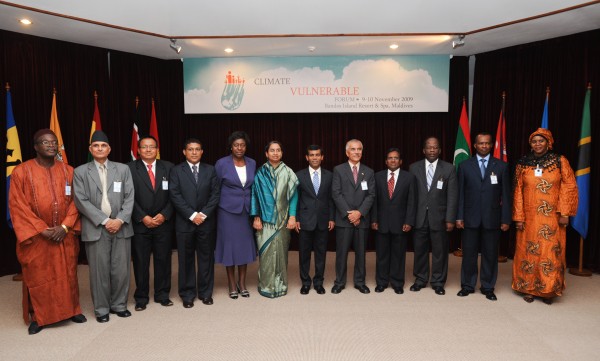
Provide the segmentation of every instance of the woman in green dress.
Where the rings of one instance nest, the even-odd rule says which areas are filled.
[[[298,196],[297,191],[298,181],[295,172],[281,161],[283,153],[281,143],[277,141],[271,141],[264,150],[268,161],[257,170],[252,191],[250,215],[254,217],[253,226],[256,230],[256,234],[259,257],[258,290],[262,296],[273,298],[283,296],[287,293],[288,280],[287,276],[288,254],[290,239],[290,230],[295,229],[296,219],[296,208]]]

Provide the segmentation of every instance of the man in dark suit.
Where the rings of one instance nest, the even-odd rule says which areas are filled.
[[[455,227],[458,193],[455,169],[453,165],[444,161],[439,158],[441,151],[438,139],[433,136],[424,140],[423,149],[425,159],[411,164],[409,171],[417,178],[417,211],[413,237],[414,249],[414,266],[413,273],[415,277],[415,282],[409,289],[414,292],[420,291],[429,281],[436,294],[441,295],[445,294],[444,286],[447,278],[449,246],[449,234]],[[429,247],[432,253],[431,276],[431,282],[430,277]]]
[[[99,323],[109,322],[109,312],[121,317],[128,317],[132,315],[127,309],[127,302],[130,278],[131,238],[133,234],[131,219],[134,203],[134,188],[130,170],[127,165],[107,160],[111,150],[108,138],[103,131],[94,131],[89,148],[94,160],[75,168],[73,183],[75,204],[81,215],[82,227],[81,238],[85,245],[90,271],[90,285],[96,318]]]
[[[351,244],[355,254],[354,279],[354,287],[364,294],[371,293],[365,282],[365,251],[370,223],[370,213],[375,197],[375,186],[374,173],[372,169],[360,163],[362,156],[363,146],[361,141],[353,139],[346,143],[346,154],[349,161],[334,167],[332,185],[332,195],[336,208],[335,222],[336,226],[336,278],[331,292],[338,295],[345,287],[347,272],[347,262],[348,254]]]
[[[382,292],[391,284],[396,294],[402,294],[405,281],[405,265],[407,234],[415,223],[416,203],[416,180],[413,174],[401,170],[402,160],[399,149],[391,147],[387,152],[385,161],[387,168],[375,174],[375,179],[377,196],[373,207],[371,221],[371,228],[376,231],[376,285],[375,292]]]
[[[196,295],[205,305],[213,305],[212,295],[214,284],[214,251],[215,209],[219,202],[220,188],[214,167],[200,162],[203,152],[201,142],[195,138],[190,138],[185,141],[183,153],[187,160],[172,168],[170,176],[170,195],[173,206],[176,212],[176,230],[179,270],[179,293],[185,308],[193,307]],[[198,270],[196,276],[196,257],[198,262]]]
[[[146,136],[139,139],[138,144],[138,159],[128,164],[132,175],[135,191],[135,198],[132,221],[135,234],[132,239],[132,255],[136,289],[134,295],[136,311],[141,311],[145,309],[149,301],[149,277],[150,255],[153,254],[154,276],[154,301],[164,306],[172,306],[173,304],[169,297],[171,286],[171,241],[173,208],[169,198],[169,176],[173,164],[167,161],[157,160],[158,148],[157,140],[151,136]]]
[[[508,231],[511,220],[511,180],[509,176],[508,165],[504,162],[489,155],[492,149],[492,136],[488,133],[480,133],[476,136],[474,146],[476,155],[460,164],[458,171],[458,180],[459,192],[458,211],[456,224],[457,228],[462,229],[462,247],[463,253],[461,271],[461,289],[457,295],[463,298],[474,291],[477,281],[478,271],[477,264],[479,247],[481,247],[481,291],[488,299],[493,301],[497,300],[494,290],[498,271],[498,242],[502,231]]]
[[[309,273],[311,256],[311,251],[314,251],[315,272],[312,283],[318,294],[325,294],[323,285],[328,236],[328,232],[334,229],[335,225],[334,219],[335,215],[335,209],[331,195],[332,173],[320,167],[324,157],[321,147],[317,145],[309,145],[307,149],[306,159],[310,166],[301,170],[296,173],[299,183],[299,197],[296,216],[296,230],[299,234],[299,253],[300,275],[302,283],[301,294],[308,294],[310,290],[311,280]]]

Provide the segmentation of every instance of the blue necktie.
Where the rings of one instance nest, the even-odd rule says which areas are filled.
[[[426,173],[427,179],[427,189],[430,190],[433,179],[434,172],[433,169],[433,163],[430,163],[428,167],[427,174]]]
[[[193,165],[192,168],[193,173],[195,181],[196,184],[198,181],[198,167],[197,165]]]
[[[481,164],[480,168],[481,172],[481,176],[483,180],[485,176],[486,167],[485,163],[486,161],[486,159],[482,159],[480,160]]]
[[[314,171],[313,177],[312,179],[312,183],[316,194],[318,195],[320,183],[319,185],[319,176],[317,171]]]

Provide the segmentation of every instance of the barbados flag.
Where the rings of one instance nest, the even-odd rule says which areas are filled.
[[[7,221],[9,228],[13,227],[8,206],[8,197],[10,186],[11,175],[14,167],[22,163],[22,157],[19,139],[12,108],[12,103],[9,84],[7,83],[6,88],[7,92],[6,99],[6,123],[7,127],[6,162],[6,209]]]
[[[584,102],[580,138],[578,145],[579,153],[578,163],[576,173],[576,177],[579,199],[578,208],[576,216],[572,218],[572,226],[580,235],[584,240],[587,236],[588,230],[589,216],[591,165],[590,167],[591,147],[591,118],[590,109],[591,85],[588,86]]]

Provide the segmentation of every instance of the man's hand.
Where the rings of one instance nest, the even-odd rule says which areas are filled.
[[[454,230],[455,224],[452,222],[446,222],[446,231],[449,232],[450,232]]]
[[[287,227],[286,228],[291,230],[296,229],[296,217],[294,216],[290,216],[287,223]]]
[[[295,229],[298,234],[301,229],[300,222],[296,222]]]
[[[109,219],[105,225],[105,227],[109,233],[114,234],[116,234],[120,229],[123,223],[120,220],[116,219]]]
[[[511,225],[507,224],[501,224],[501,230],[504,231],[504,232],[509,230],[509,226]]]
[[[520,231],[524,230],[525,225],[524,222],[515,222],[515,225],[516,229]]]
[[[254,229],[259,231],[262,230],[262,222],[260,218],[261,217],[255,217],[253,223],[253,227]]]
[[[355,223],[358,221],[358,223],[360,222],[361,214],[358,210],[347,211],[348,215],[348,218],[349,222],[356,225]]]
[[[404,224],[402,228],[403,232],[410,232],[412,228],[412,226],[407,224]]]
[[[198,226],[202,224],[204,222],[205,218],[199,213],[197,213],[192,222],[196,225]]]
[[[376,232],[378,229],[378,223],[372,223],[371,225],[371,229],[375,230]]]
[[[156,223],[153,218],[147,215],[142,219],[142,223],[148,228],[153,228],[157,227]]]
[[[456,223],[456,228],[459,229],[464,229],[464,221],[461,220],[457,220]]]
[[[45,230],[41,232],[41,235],[46,238],[57,243],[62,241],[66,235],[67,234],[63,227],[61,226],[57,226],[53,227],[50,227]]]
[[[331,231],[335,228],[335,222],[333,221],[329,221],[328,224],[328,230]]]

